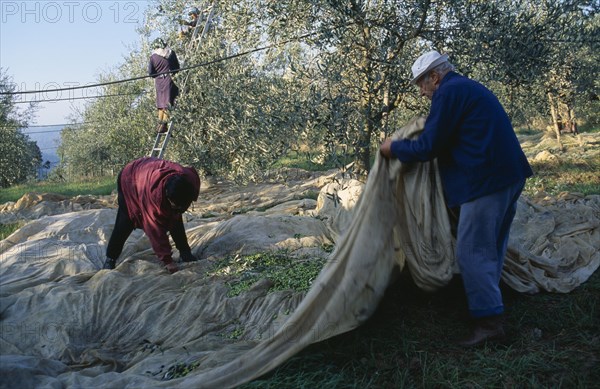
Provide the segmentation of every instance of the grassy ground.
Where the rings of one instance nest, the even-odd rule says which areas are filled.
[[[558,170],[554,164],[544,163],[531,163],[535,175],[527,180],[524,193],[530,197],[543,192],[551,196],[555,196],[563,192],[573,192],[580,193],[584,195],[596,194],[600,194],[600,159],[580,162],[569,161],[561,165]]]
[[[10,235],[15,231],[20,228],[26,223],[24,222],[17,222],[13,223],[5,224],[0,223],[0,240],[4,239]]]
[[[560,150],[557,141],[540,132],[529,134],[523,134],[519,136],[523,149],[527,155],[535,175],[528,179],[523,193],[531,197],[543,195],[555,196],[563,192],[576,192],[585,195],[600,194],[600,143],[600,133],[584,133],[580,138],[565,134],[561,138],[564,147]],[[535,157],[542,151],[548,153],[553,158],[545,158],[539,159]]]
[[[572,135],[563,135],[563,140],[566,144],[566,151],[552,151],[561,158],[561,163],[541,162],[532,161],[532,157],[540,150],[539,145],[544,134],[538,130],[518,129],[517,134],[522,140],[523,147],[528,154],[535,176],[528,180],[524,191],[526,195],[532,196],[541,191],[553,196],[563,192],[578,192],[585,195],[592,194],[600,194],[600,153],[591,153],[586,157],[586,151],[579,148]],[[46,193],[56,193],[71,196],[87,194],[96,195],[107,195],[116,189],[116,177],[109,176],[74,182],[49,182],[45,181],[15,186],[8,188],[0,189],[0,204],[10,201],[16,201],[24,194],[29,192]],[[293,152],[273,165],[273,169],[285,167],[290,168],[298,168],[310,171],[320,171],[342,166],[352,161],[341,156],[335,161],[329,161],[323,165],[317,164],[308,160],[304,154]],[[589,148],[600,149],[600,136],[596,136],[595,141],[587,146]],[[586,134],[600,134],[600,128],[587,130]],[[546,142],[551,148],[554,143]]]
[[[466,304],[460,278],[441,291],[431,294],[419,290],[405,274],[391,287],[374,315],[367,323],[355,330],[311,346],[269,374],[242,387],[245,388],[507,388],[596,388],[600,379],[600,272],[596,272],[588,282],[569,294],[552,294],[546,293],[530,296],[503,289],[507,308],[506,323],[508,338],[503,344],[489,345],[474,349],[463,349],[454,345],[455,340],[467,334]]]
[[[89,179],[76,182],[54,182],[44,181],[14,186],[0,190],[0,204],[10,201],[16,201],[26,193],[32,192],[41,193],[55,193],[69,196],[86,195],[107,195],[116,189],[116,177],[101,177],[99,178]]]

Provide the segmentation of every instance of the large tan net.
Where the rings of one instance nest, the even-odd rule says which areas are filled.
[[[310,344],[355,328],[372,314],[391,281],[394,266],[408,267],[418,286],[431,291],[447,283],[456,271],[450,219],[445,207],[435,163],[407,165],[378,158],[355,206],[337,205],[335,212],[319,217],[287,213],[288,207],[279,204],[276,211],[241,215],[225,220],[198,220],[188,224],[188,235],[195,253],[204,258],[169,276],[155,260],[147,238],[138,230],[129,239],[116,271],[99,270],[115,214],[113,209],[87,210],[45,217],[30,223],[0,243],[0,387],[207,387],[214,388],[233,387],[264,374]],[[521,198],[513,227],[503,277],[505,282],[518,291],[533,293],[542,290],[568,293],[583,282],[600,266],[600,196],[589,196],[574,202],[541,207]],[[289,291],[269,292],[269,280],[258,281],[248,292],[229,297],[227,279],[211,273],[213,259],[226,254],[285,249],[292,251],[325,244],[336,238],[336,248],[306,295]],[[193,363],[194,368],[185,377],[167,380],[170,366]],[[419,118],[397,132],[396,137],[414,137],[422,128],[424,121]],[[356,191],[356,185],[340,185],[340,192],[346,187]]]

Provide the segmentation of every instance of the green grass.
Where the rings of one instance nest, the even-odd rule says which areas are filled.
[[[546,130],[541,130],[537,128],[525,127],[518,127],[514,129],[516,134],[520,136],[525,135],[534,135],[539,134]],[[578,128],[579,133],[600,133],[600,127],[595,126],[591,125],[585,125]],[[567,136],[571,134],[562,133]]]
[[[523,137],[523,146],[535,175],[527,179],[524,190],[524,194],[530,197],[541,195],[557,196],[563,192],[576,192],[585,195],[600,194],[600,154],[598,150],[600,139],[599,135],[587,135],[581,138],[570,135],[566,135],[562,137],[563,148],[559,150],[558,143],[554,140],[545,139],[541,131],[536,135]],[[538,160],[534,158],[542,151],[548,151],[555,157],[555,161]]]
[[[297,152],[293,152],[283,157],[273,164],[272,168],[276,169],[279,168],[297,168],[310,171],[317,171],[324,170],[324,167],[309,160],[304,156]]]
[[[453,345],[456,339],[466,334],[466,302],[459,278],[437,293],[427,293],[419,290],[405,274],[388,291],[373,317],[356,330],[310,346],[272,372],[241,387],[246,388],[497,388],[505,387],[516,388],[595,388],[600,379],[600,272],[596,272],[588,282],[569,294],[553,294],[545,293],[529,296],[503,288],[507,310],[507,341],[497,345],[490,344],[477,349],[463,349]]]
[[[0,190],[0,204],[10,201],[16,201],[26,193],[32,192],[41,193],[55,193],[68,196],[87,195],[107,195],[116,189],[116,177],[103,177],[74,182],[53,182],[45,181],[27,184],[18,185]]]
[[[532,128],[522,127],[520,128],[516,128],[514,129],[516,134],[520,136],[533,135],[535,135],[540,133],[540,130],[538,129]]]
[[[586,125],[584,126],[580,126],[579,128],[579,132],[584,133],[600,133],[600,126],[590,125]]]
[[[1,224],[0,222],[0,240],[4,239],[10,235],[15,231],[20,228],[26,223],[24,222],[15,222],[17,223]]]
[[[531,162],[535,175],[527,180],[524,193],[530,196],[532,196],[539,192],[544,192],[552,196],[555,196],[562,192],[576,192],[584,194],[582,195],[600,194],[600,158],[591,158],[586,161],[580,160],[576,161],[571,158],[565,157],[565,161],[557,165],[549,163],[545,163]]]

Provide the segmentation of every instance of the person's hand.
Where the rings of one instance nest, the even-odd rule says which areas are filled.
[[[178,271],[179,269],[178,265],[174,262],[170,262],[172,263],[169,263],[165,266],[168,271],[172,274]]]
[[[180,258],[181,258],[183,262],[191,262],[199,260],[190,252],[192,251],[183,251],[185,252],[180,252]]]
[[[388,159],[392,158],[393,156],[391,150],[392,138],[388,138],[381,144],[380,148],[380,152],[382,156]]]

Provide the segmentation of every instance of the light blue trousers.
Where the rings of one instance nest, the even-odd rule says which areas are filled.
[[[499,191],[476,199],[461,205],[457,233],[457,257],[467,298],[470,313],[472,317],[477,318],[500,314],[504,312],[503,302],[499,284],[508,242],[510,227],[516,213],[517,201],[522,191],[525,181],[521,180],[516,183]]]

